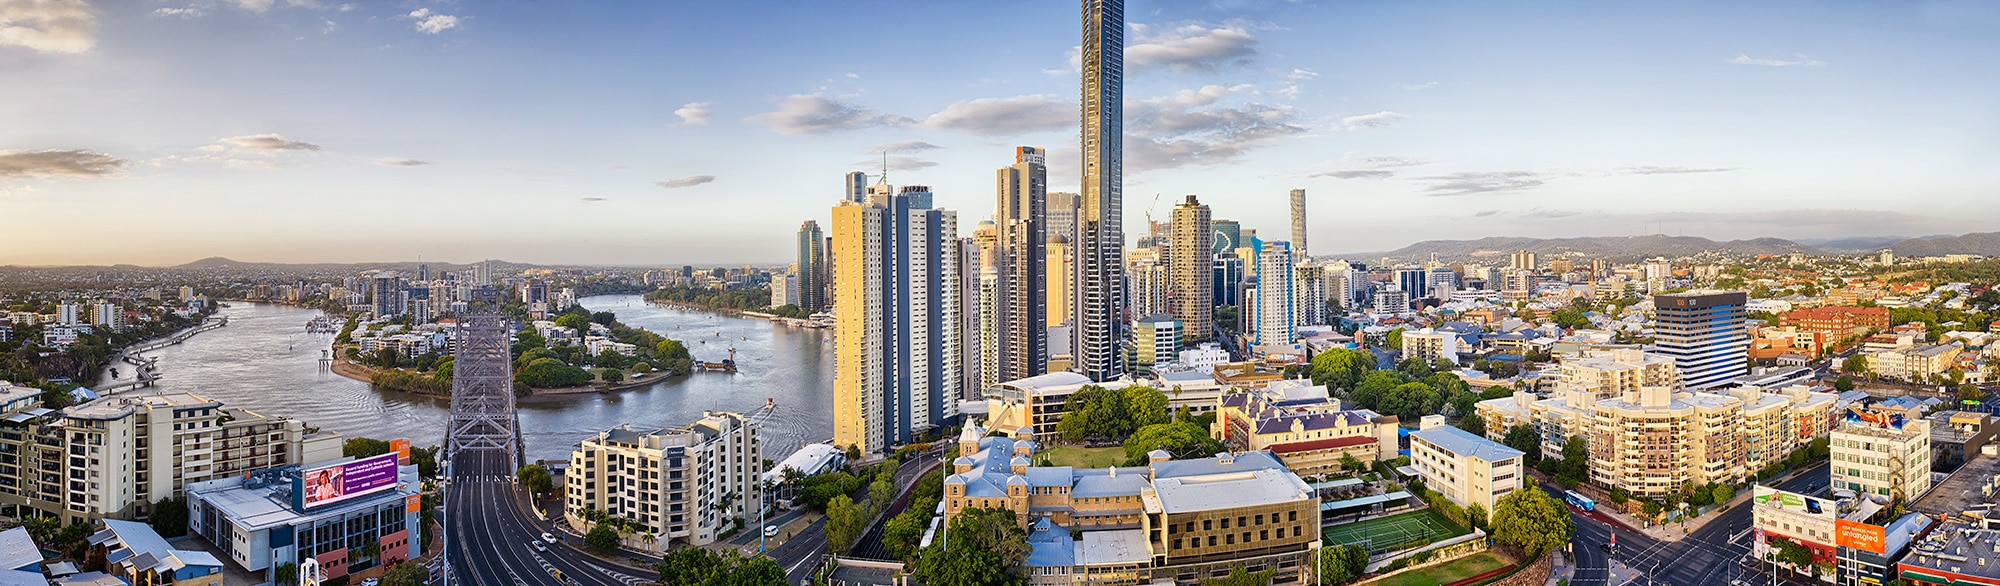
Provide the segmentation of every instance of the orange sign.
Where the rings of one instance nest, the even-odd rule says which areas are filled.
[[[399,465],[411,465],[410,445],[409,441],[405,439],[394,439],[389,442],[389,448],[391,452],[398,454]]]
[[[1836,519],[1836,541],[1839,546],[1865,550],[1880,554],[1884,553],[1886,537],[1885,528],[1869,524]]]
[[[407,498],[406,507],[406,512],[411,513],[416,513],[421,511],[421,495],[412,495]]]

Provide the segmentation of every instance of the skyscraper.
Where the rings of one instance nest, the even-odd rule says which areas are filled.
[[[1536,270],[1537,264],[1537,254],[1526,250],[1522,250],[1516,252],[1511,255],[1510,264],[1510,268],[1531,271]]]
[[[1296,256],[1302,259],[1308,256],[1307,241],[1307,216],[1305,195],[1306,191],[1302,189],[1292,189],[1290,193],[1291,223],[1291,245]]]
[[[1053,328],[1066,325],[1074,311],[1073,295],[1074,283],[1074,248],[1064,235],[1056,234],[1048,237],[1045,251],[1046,257],[1045,265],[1047,302],[1046,307],[1046,327]],[[1048,342],[1055,344],[1060,342],[1052,338]]]
[[[896,194],[886,185],[870,186],[867,203],[843,202],[832,209],[837,313],[834,440],[838,446],[856,445],[863,453],[878,453],[896,444],[904,444],[956,414],[962,374],[960,336],[946,334],[961,328],[959,253],[955,212],[930,208],[931,194],[926,186],[906,186]]]
[[[972,245],[976,251],[975,260],[964,268],[970,275],[972,305],[966,307],[966,312],[974,314],[973,332],[964,349],[965,361],[974,364],[968,369],[976,373],[973,385],[982,390],[1004,380],[1000,378],[1002,317],[1004,299],[998,265],[1001,252],[997,225],[989,219],[978,222],[971,238]]]
[[[1297,326],[1326,324],[1330,322],[1326,311],[1328,295],[1326,287],[1325,267],[1308,261],[1301,261],[1293,266],[1294,321]],[[1304,258],[1303,255],[1294,255],[1298,258]]]
[[[1165,313],[1169,310],[1167,303],[1169,295],[1170,277],[1167,266],[1162,262],[1158,249],[1144,248],[1128,251],[1126,258],[1128,265],[1125,272],[1128,281],[1126,288],[1129,297],[1126,301],[1126,306],[1135,320]]]
[[[983,394],[983,379],[980,374],[983,350],[981,332],[983,309],[982,305],[981,270],[983,257],[980,243],[974,238],[959,238],[958,247],[958,274],[960,297],[960,327],[958,333],[961,354],[960,365],[960,397],[965,400],[978,400]],[[990,231],[990,222],[981,222],[981,228]]]
[[[1239,222],[1231,220],[1214,220],[1212,224],[1213,238],[1213,252],[1218,255],[1234,251],[1243,245],[1241,227]]]
[[[1672,357],[1685,385],[1690,389],[1701,390],[1715,387],[1747,373],[1746,359],[1749,342],[1745,322],[1747,294],[1740,291],[1708,291],[1655,295],[1655,346],[1658,353]]]
[[[814,220],[806,220],[801,227],[796,236],[797,256],[797,269],[796,282],[798,306],[808,312],[818,312],[826,307],[827,278],[829,274],[824,233]]]
[[[1045,151],[1042,147],[1022,146],[1016,148],[1015,164],[997,170],[995,221],[1001,253],[997,264],[1001,289],[1000,380],[1007,381],[1043,374],[1048,361],[1045,226],[1046,178]]]
[[[1199,203],[1195,195],[1188,195],[1185,202],[1174,208],[1172,218],[1172,244],[1168,251],[1171,291],[1168,302],[1171,316],[1181,323],[1184,342],[1191,343],[1211,339],[1213,335],[1214,283],[1214,246],[1210,207]]]
[[[1082,54],[1081,141],[1083,176],[1079,224],[1081,240],[1077,248],[1079,276],[1078,318],[1074,329],[1075,370],[1094,381],[1116,379],[1123,371],[1119,351],[1124,327],[1121,303],[1123,298],[1122,161],[1122,69],[1124,21],[1122,0],[1083,0]]]
[[[845,175],[843,200],[859,203],[866,203],[868,179],[864,172],[854,171]]]
[[[1257,290],[1254,301],[1256,305],[1254,331],[1256,344],[1291,345],[1296,333],[1295,296],[1293,289],[1293,255],[1287,242],[1276,241],[1264,243],[1257,262]]]

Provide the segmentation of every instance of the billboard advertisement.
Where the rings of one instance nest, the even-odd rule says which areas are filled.
[[[1837,502],[1780,490],[1770,487],[1759,485],[1754,488],[1753,501],[1756,505],[1781,508],[1791,512],[1800,513],[1817,517],[1823,517],[1827,520],[1833,520],[1837,514]]]
[[[1884,553],[1886,538],[1886,528],[1865,523],[1848,521],[1843,519],[1836,522],[1836,541],[1839,546],[1864,550],[1880,554]]]
[[[397,468],[398,456],[394,452],[348,462],[304,469],[294,481],[294,505],[301,511],[391,489],[397,485]]]

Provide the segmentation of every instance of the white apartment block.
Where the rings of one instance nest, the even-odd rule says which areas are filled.
[[[1637,348],[1621,348],[1609,350],[1586,350],[1581,358],[1564,360],[1559,367],[1563,383],[1590,391],[1600,397],[1613,397],[1636,391],[1643,387],[1666,387],[1679,390],[1682,386],[1674,361],[1666,356],[1647,353]]]
[[[1903,420],[1900,414],[1879,411],[1863,412],[1851,410],[1831,431],[1830,440],[1832,488],[1905,500],[1914,499],[1928,490],[1932,484],[1931,468],[1930,421],[1922,419]]]
[[[703,418],[683,427],[640,433],[623,424],[583,441],[573,453],[565,479],[567,522],[579,531],[589,526],[588,514],[595,513],[632,520],[645,528],[655,538],[625,545],[654,552],[665,551],[676,539],[697,546],[713,543],[740,518],[752,524],[764,497],[761,490],[762,457],[757,424],[736,413],[707,411]]]
[[[1448,331],[1440,331],[1429,328],[1418,330],[1405,330],[1402,335],[1402,348],[1405,358],[1419,358],[1427,362],[1432,362],[1442,358],[1457,364],[1460,351],[1458,334]]]
[[[1467,507],[1476,504],[1491,512],[1497,500],[1509,493],[1522,488],[1526,474],[1524,453],[1507,446],[1450,426],[1432,423],[1430,427],[1410,434],[1411,464],[1425,481],[1425,486],[1444,495],[1454,502]]]

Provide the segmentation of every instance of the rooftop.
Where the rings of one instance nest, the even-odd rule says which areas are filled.
[[[1144,529],[1124,529],[1118,530],[1084,531],[1076,545],[1074,560],[1076,565],[1089,566],[1134,565],[1148,565],[1151,557]]]
[[[1968,522],[1961,519],[1938,527],[1915,544],[1909,554],[1899,561],[1900,576],[1915,579],[1918,583],[1957,584],[1972,584],[1955,576],[1938,575],[1925,570],[1993,580],[2000,580],[2000,547],[2000,529],[1985,529],[1984,523]]]
[[[1453,426],[1440,426],[1418,431],[1410,434],[1413,439],[1421,439],[1433,445],[1457,455],[1474,457],[1489,462],[1493,462],[1523,456],[1524,452],[1470,433]]]
[[[1982,488],[1990,486],[2000,474],[2000,457],[1991,455],[1972,456],[1956,471],[1908,505],[1910,510],[1936,515],[1956,515],[1986,501]]]
[[[32,570],[39,571],[39,566],[44,558],[25,527],[16,527],[0,532],[0,570]]]
[[[1159,510],[1168,514],[1221,508],[1250,507],[1298,501],[1317,500],[1317,494],[1297,476],[1282,469],[1262,469],[1239,472],[1155,479],[1153,495]]]

